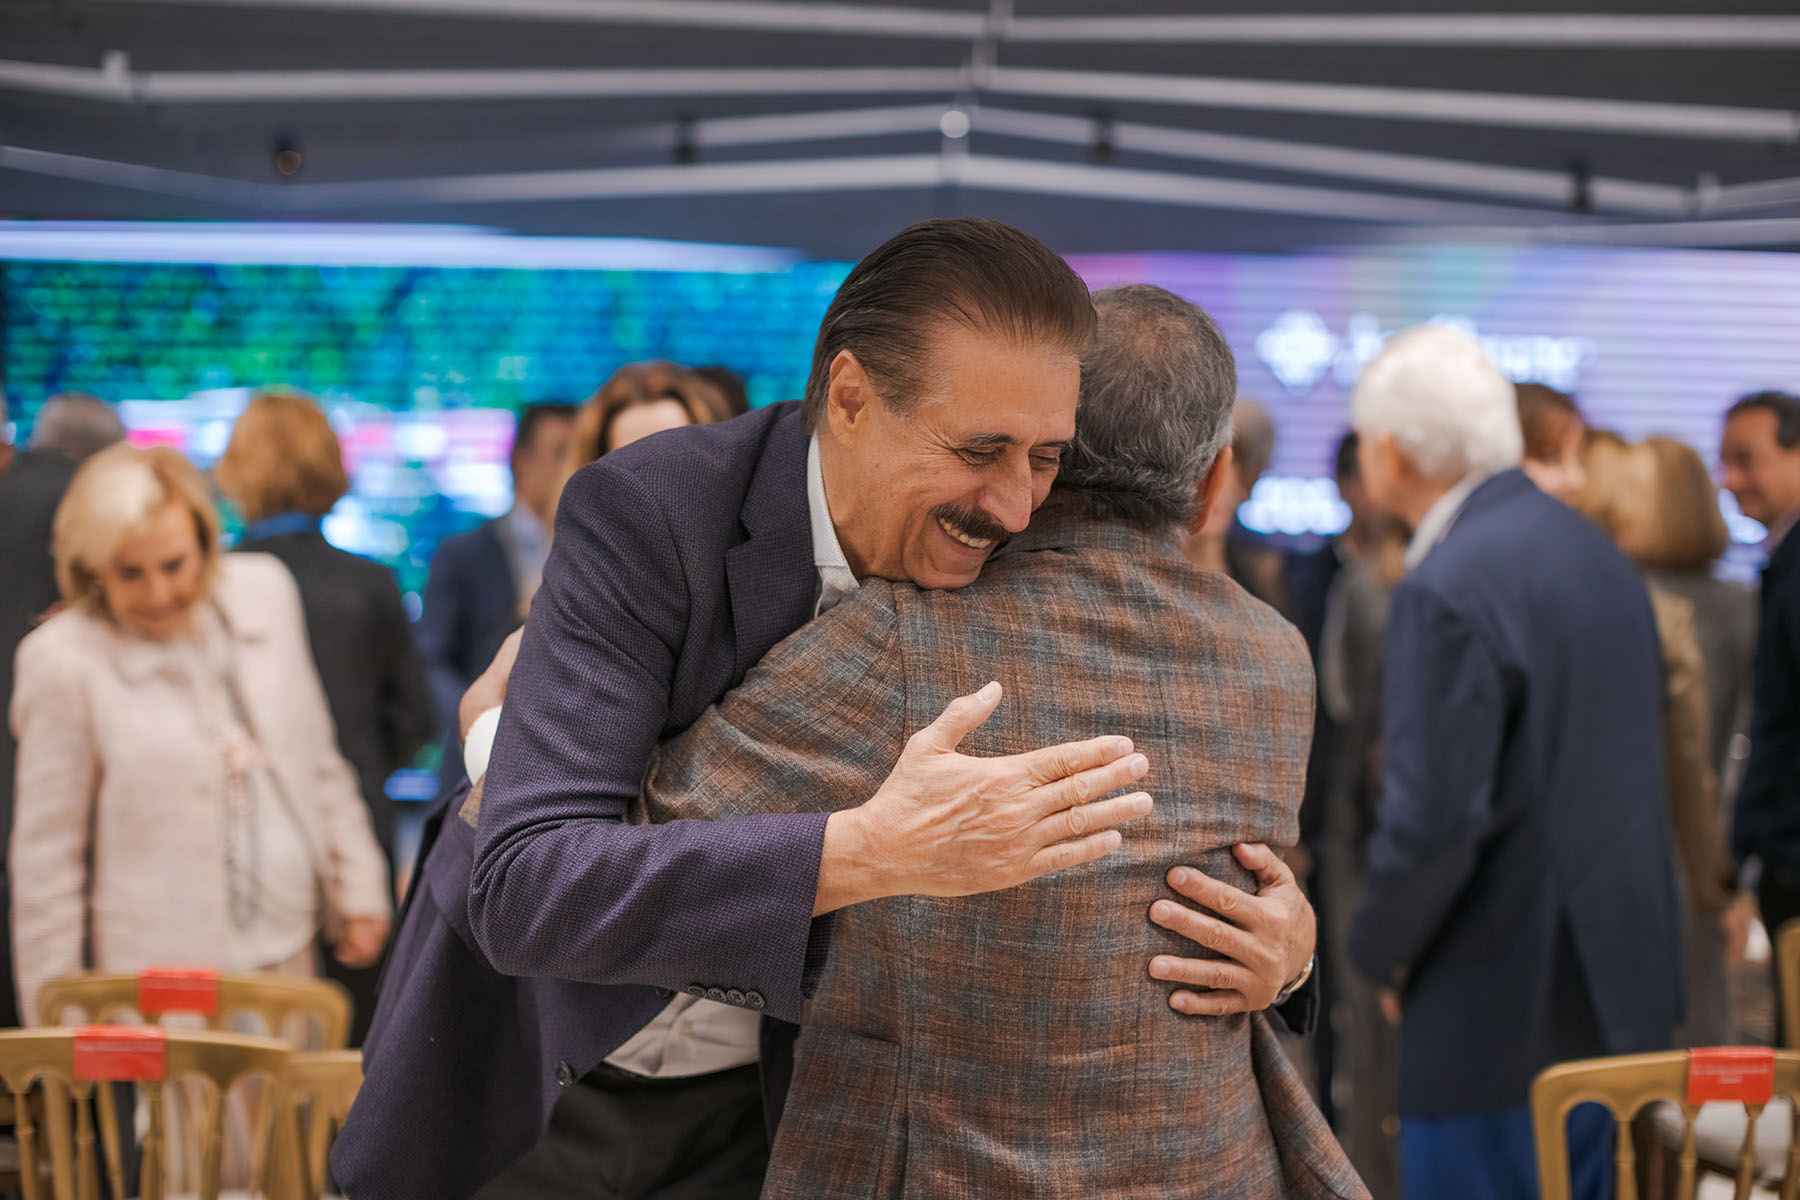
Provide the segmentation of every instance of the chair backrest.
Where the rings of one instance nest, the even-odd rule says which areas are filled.
[[[40,1158],[48,1150],[53,1200],[98,1200],[101,1159],[96,1153],[96,1122],[107,1176],[114,1196],[127,1195],[114,1090],[108,1081],[135,1082],[146,1104],[149,1125],[142,1144],[139,1194],[143,1200],[162,1200],[167,1140],[162,1099],[166,1084],[196,1076],[210,1083],[198,1129],[202,1200],[218,1200],[226,1093],[239,1079],[255,1075],[278,1081],[293,1053],[289,1047],[271,1039],[215,1032],[171,1033],[154,1027],[92,1027],[0,1031],[0,1079],[16,1104],[24,1200],[43,1200]],[[40,1146],[33,1099],[41,1103],[46,1146]],[[251,1132],[259,1142],[267,1139],[267,1120],[261,1120]],[[251,1179],[253,1194],[263,1187],[259,1168]],[[76,1128],[70,1134],[70,1099]]]
[[[334,981],[293,976],[215,974],[207,972],[152,969],[136,974],[90,974],[53,980],[40,987],[37,1023],[46,1026],[64,1025],[66,1009],[78,1008],[87,1022],[104,1022],[130,1012],[152,1019],[168,1012],[199,1013],[210,1029],[221,1029],[234,1014],[252,1013],[266,1023],[270,1036],[280,1037],[284,1024],[296,1016],[314,1022],[321,1031],[321,1049],[338,1050],[347,1046],[352,1006],[348,991]]]
[[[1618,1123],[1616,1154],[1618,1198],[1636,1200],[1638,1193],[1630,1122],[1643,1107],[1657,1101],[1667,1101],[1680,1111],[1684,1123],[1676,1197],[1688,1200],[1696,1194],[1698,1158],[1694,1125],[1704,1097],[1741,1102],[1748,1119],[1739,1157],[1736,1187],[1737,1200],[1748,1199],[1756,1170],[1756,1123],[1771,1096],[1786,1096],[1794,1106],[1795,1126],[1800,1126],[1800,1052],[1729,1048],[1724,1050],[1670,1051],[1573,1062],[1549,1067],[1533,1081],[1531,1107],[1542,1200],[1571,1200],[1566,1122],[1572,1109],[1583,1103],[1599,1103],[1608,1108]],[[1800,1127],[1791,1132],[1781,1200],[1795,1200],[1800,1171]],[[1709,1095],[1693,1076],[1710,1065],[1721,1086]]]
[[[339,1051],[295,1054],[288,1063],[281,1079],[277,1136],[278,1176],[294,1200],[317,1200],[324,1191],[329,1150],[334,1130],[345,1123],[363,1080],[360,1051]]]
[[[1800,1007],[1800,918],[1785,923],[1776,934],[1774,950],[1780,987],[1782,1011],[1778,1015],[1782,1024],[1777,1038],[1785,1048],[1800,1048]]]

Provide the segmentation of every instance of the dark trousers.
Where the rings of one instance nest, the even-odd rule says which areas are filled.
[[[758,1066],[753,1064],[724,1072],[678,1079],[645,1079],[603,1065],[571,1085],[554,1108],[547,1133],[527,1155],[475,1195],[477,1200],[754,1200],[760,1195],[769,1155]]]
[[[1800,917],[1800,870],[1765,862],[1758,888],[1758,897],[1761,919],[1772,943],[1776,941],[1783,925]],[[1775,965],[1775,992],[1778,1044],[1787,1047],[1795,1046],[1798,1030],[1788,1029],[1783,1010],[1783,992],[1778,966],[1779,956],[1771,954],[1772,961]]]

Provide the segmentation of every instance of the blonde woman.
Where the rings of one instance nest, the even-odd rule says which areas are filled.
[[[175,451],[118,445],[95,456],[78,471],[54,519],[54,550],[64,607],[19,646],[10,719],[19,743],[14,834],[10,845],[15,965],[23,1016],[34,1020],[37,991],[46,980],[88,969],[126,971],[162,963],[314,974],[316,937],[322,926],[340,961],[366,965],[380,953],[391,915],[387,871],[351,770],[341,755],[309,651],[296,586],[280,562],[262,555],[220,555],[217,518],[200,474]]]
[[[1696,452],[1664,438],[1631,445],[1612,435],[1598,432],[1587,440],[1581,507],[1646,574],[1662,653],[1665,694],[1663,726],[1665,776],[1688,908],[1685,939],[1687,1015],[1677,1040],[1686,1045],[1715,1045],[1736,1041],[1725,977],[1725,966],[1740,955],[1752,910],[1748,897],[1737,894],[1734,869],[1726,851],[1726,806],[1720,801],[1720,779],[1736,698],[1729,677],[1747,680],[1754,617],[1745,612],[1733,619],[1737,633],[1715,627],[1716,616],[1738,599],[1731,584],[1704,578],[1707,569],[1726,547],[1727,535],[1707,473]]]

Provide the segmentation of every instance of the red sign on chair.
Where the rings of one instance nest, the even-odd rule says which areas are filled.
[[[1687,1101],[1691,1106],[1713,1101],[1728,1101],[1756,1105],[1767,1104],[1773,1096],[1774,1066],[1774,1050],[1764,1047],[1695,1048],[1689,1052]]]
[[[171,1012],[192,1013],[208,1017],[216,1016],[219,1008],[218,972],[204,968],[148,968],[139,973],[138,988],[138,1010],[148,1018]]]
[[[166,1045],[164,1031],[156,1026],[86,1026],[75,1031],[73,1043],[73,1074],[75,1079],[85,1081],[133,1081],[162,1080],[166,1078]]]

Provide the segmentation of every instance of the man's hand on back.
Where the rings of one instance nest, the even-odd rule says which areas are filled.
[[[1122,843],[1115,827],[1150,812],[1152,799],[1142,792],[1095,801],[1145,775],[1149,765],[1125,737],[1103,737],[1007,757],[979,758],[957,753],[957,745],[995,710],[1001,698],[1001,685],[992,682],[975,695],[955,699],[935,722],[914,735],[881,789],[860,807],[831,814],[827,826],[814,915],[887,895],[955,896],[1000,890],[1108,855]]]
[[[1316,924],[1314,913],[1292,872],[1267,846],[1241,845],[1234,849],[1239,862],[1257,876],[1258,891],[1253,894],[1210,878],[1192,867],[1176,867],[1168,874],[1169,884],[1181,895],[1212,912],[1202,912],[1165,899],[1151,906],[1152,921],[1224,956],[1204,959],[1158,956],[1149,964],[1152,977],[1209,989],[1202,992],[1176,990],[1168,1000],[1172,1008],[1189,1015],[1217,1015],[1265,1010],[1304,972],[1315,950]]]

